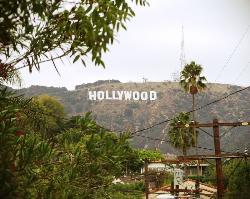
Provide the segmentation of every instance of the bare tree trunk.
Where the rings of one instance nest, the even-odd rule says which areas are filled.
[[[185,162],[184,163],[184,175],[186,179],[187,177],[187,166]],[[183,156],[185,157],[187,154],[187,149],[185,144],[184,143],[183,150]]]
[[[194,122],[195,120],[195,111],[194,113],[195,105],[195,94],[192,94],[192,118]]]
[[[195,123],[195,94],[192,94],[192,118]],[[194,127],[193,130],[193,134],[195,137],[195,145],[196,155],[198,155],[198,146],[197,148],[198,144],[198,138],[197,133]],[[197,161],[197,176],[201,176],[200,175],[199,169],[200,171],[199,165],[199,161]]]

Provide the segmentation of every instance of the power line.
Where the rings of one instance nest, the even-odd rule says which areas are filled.
[[[222,97],[215,100],[211,102],[194,109],[195,110],[192,110],[185,113],[190,113],[198,111],[203,109],[209,106],[219,102],[226,99],[231,96],[237,94],[246,90],[250,88],[250,86],[243,88],[228,94],[228,95]],[[174,116],[173,118],[167,119],[160,122],[152,125],[148,127],[141,129],[138,130],[131,133],[131,135],[137,134],[137,133],[145,131],[153,128],[160,125],[168,122],[174,119]]]
[[[245,31],[236,45],[232,52],[227,59],[225,63],[221,69],[215,80],[215,82],[216,82],[223,72],[230,62],[232,58],[238,49],[240,45],[244,39],[248,32],[250,28],[250,25],[248,25]]]
[[[140,135],[136,134],[132,136],[133,138],[133,136],[142,137],[155,141],[167,142],[170,143],[171,141],[166,139],[154,138],[143,135]]]
[[[232,126],[232,127],[223,133],[220,137],[221,139],[223,137],[229,132],[236,127],[234,126]]]
[[[249,148],[246,146],[250,145],[250,142],[247,143],[243,145],[245,146],[238,147],[236,148],[231,152],[238,152],[242,149],[245,148]]]
[[[235,82],[237,82],[239,80],[241,76],[246,70],[249,65],[250,61],[248,61],[248,62],[245,66],[245,68],[244,66],[237,77],[236,76]]]
[[[197,111],[205,108],[206,107],[210,106],[211,105],[219,102],[226,99],[231,96],[241,92],[250,88],[250,86],[247,86],[247,87],[240,89],[229,94],[225,96],[211,102],[199,107],[194,110],[195,111]],[[194,112],[192,111],[188,111],[190,112],[186,112],[189,113]]]
[[[131,135],[133,135],[139,132],[145,131],[153,128],[160,125],[168,122],[172,120],[173,118],[165,120],[164,120],[158,123],[152,125],[148,127],[141,129],[138,130],[131,133]]]
[[[222,97],[215,100],[211,102],[194,109],[187,112],[185,113],[190,113],[198,111],[203,109],[211,105],[219,102],[226,99],[231,96],[237,94],[246,90],[250,88],[250,86],[246,86],[248,87],[243,88],[228,94],[228,95]],[[162,124],[167,123],[174,119],[174,116],[173,118],[167,119],[152,125],[145,128],[140,129],[133,132],[130,134],[132,135],[151,129]],[[57,118],[64,119],[69,119],[64,117],[59,117],[51,113],[48,114],[48,113],[39,112],[40,114]],[[111,130],[107,128],[103,127],[103,129],[105,129],[110,132],[114,132],[123,133],[125,132],[122,130]],[[36,110],[31,110],[32,112],[36,112]]]
[[[228,179],[232,178],[231,177],[235,172],[241,163],[243,159],[240,159],[240,160],[235,167],[231,173],[229,174]]]
[[[213,135],[212,135],[208,132],[205,130],[201,128],[197,128],[200,130],[205,133],[211,137],[213,137]]]
[[[159,141],[167,143],[173,143],[169,140],[165,139],[153,138],[148,136],[135,134],[135,135],[132,136],[142,137],[155,141]],[[197,146],[197,148],[209,151],[214,151],[214,149],[200,146]],[[221,149],[222,152],[227,153],[232,153],[227,151],[222,150]]]

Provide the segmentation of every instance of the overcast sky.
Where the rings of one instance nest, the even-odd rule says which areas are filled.
[[[149,7],[135,7],[136,16],[131,21],[127,23],[127,31],[122,31],[118,33],[116,42],[110,47],[110,51],[104,55],[104,60],[106,64],[106,68],[96,67],[89,60],[87,69],[80,62],[73,64],[66,60],[63,65],[61,62],[57,62],[61,77],[56,72],[52,63],[48,63],[42,66],[40,72],[35,71],[30,75],[27,68],[21,71],[23,80],[23,87],[27,87],[31,85],[39,85],[65,87],[72,89],[77,85],[84,83],[92,82],[103,79],[117,79],[123,82],[133,81],[142,82],[143,76],[150,81],[163,81],[172,79],[172,74],[180,69],[181,38],[182,38],[181,30],[182,24],[184,27],[185,54],[187,63],[193,60],[200,64],[204,67],[204,74],[210,82],[228,83],[245,86],[250,85],[250,0],[147,0],[151,3]]]

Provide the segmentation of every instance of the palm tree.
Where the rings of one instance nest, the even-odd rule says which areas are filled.
[[[206,80],[207,79],[203,76],[201,76],[201,75],[203,68],[199,65],[193,61],[189,64],[187,64],[181,72],[180,80],[180,84],[183,89],[184,87],[184,90],[192,95],[192,100],[193,118],[191,119],[195,120],[194,114],[195,104],[195,94],[199,93],[198,92],[203,90],[206,89],[206,84],[204,83]]]
[[[199,93],[198,92],[206,89],[206,84],[204,83],[206,80],[207,79],[203,76],[201,76],[202,70],[204,69],[200,66],[202,65],[197,64],[193,61],[191,61],[191,63],[186,65],[182,71],[181,70],[180,83],[181,87],[185,89],[184,90],[192,95],[192,120],[195,121],[195,112],[194,114],[195,106],[195,94]],[[197,135],[198,135],[196,130],[193,127],[193,132],[195,139],[196,153],[197,155],[197,140],[198,142]],[[197,165],[197,172],[199,176],[199,162]]]
[[[192,128],[179,128],[178,125],[182,125],[182,126],[190,123],[190,115],[191,114],[182,112],[172,120],[170,124],[170,128],[168,132],[169,139],[172,145],[176,148],[181,149],[184,156],[188,155],[187,154],[187,150],[192,146],[195,146],[195,139],[193,133]]]
[[[193,129],[189,127],[185,128],[179,128],[178,125],[186,125],[190,123],[190,115],[191,114],[182,112],[172,120],[170,124],[170,128],[168,132],[169,139],[171,143],[174,147],[182,150],[183,156],[185,156],[187,155],[187,151],[191,146],[195,146],[195,139],[193,131]],[[184,165],[184,172],[185,176],[187,176],[186,167],[186,165]]]

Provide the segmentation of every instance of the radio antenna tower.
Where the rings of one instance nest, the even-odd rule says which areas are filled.
[[[185,56],[184,41],[184,27],[182,24],[181,37],[181,41],[180,56],[179,61],[180,59],[180,69],[179,69],[180,71],[177,70],[177,71],[172,74],[173,81],[178,82],[180,81],[180,74],[181,72],[184,68],[186,64]]]
[[[185,52],[184,45],[185,44],[184,41],[184,27],[182,24],[182,35],[181,46],[180,61],[180,70],[182,71],[184,68],[186,64],[185,56]]]

